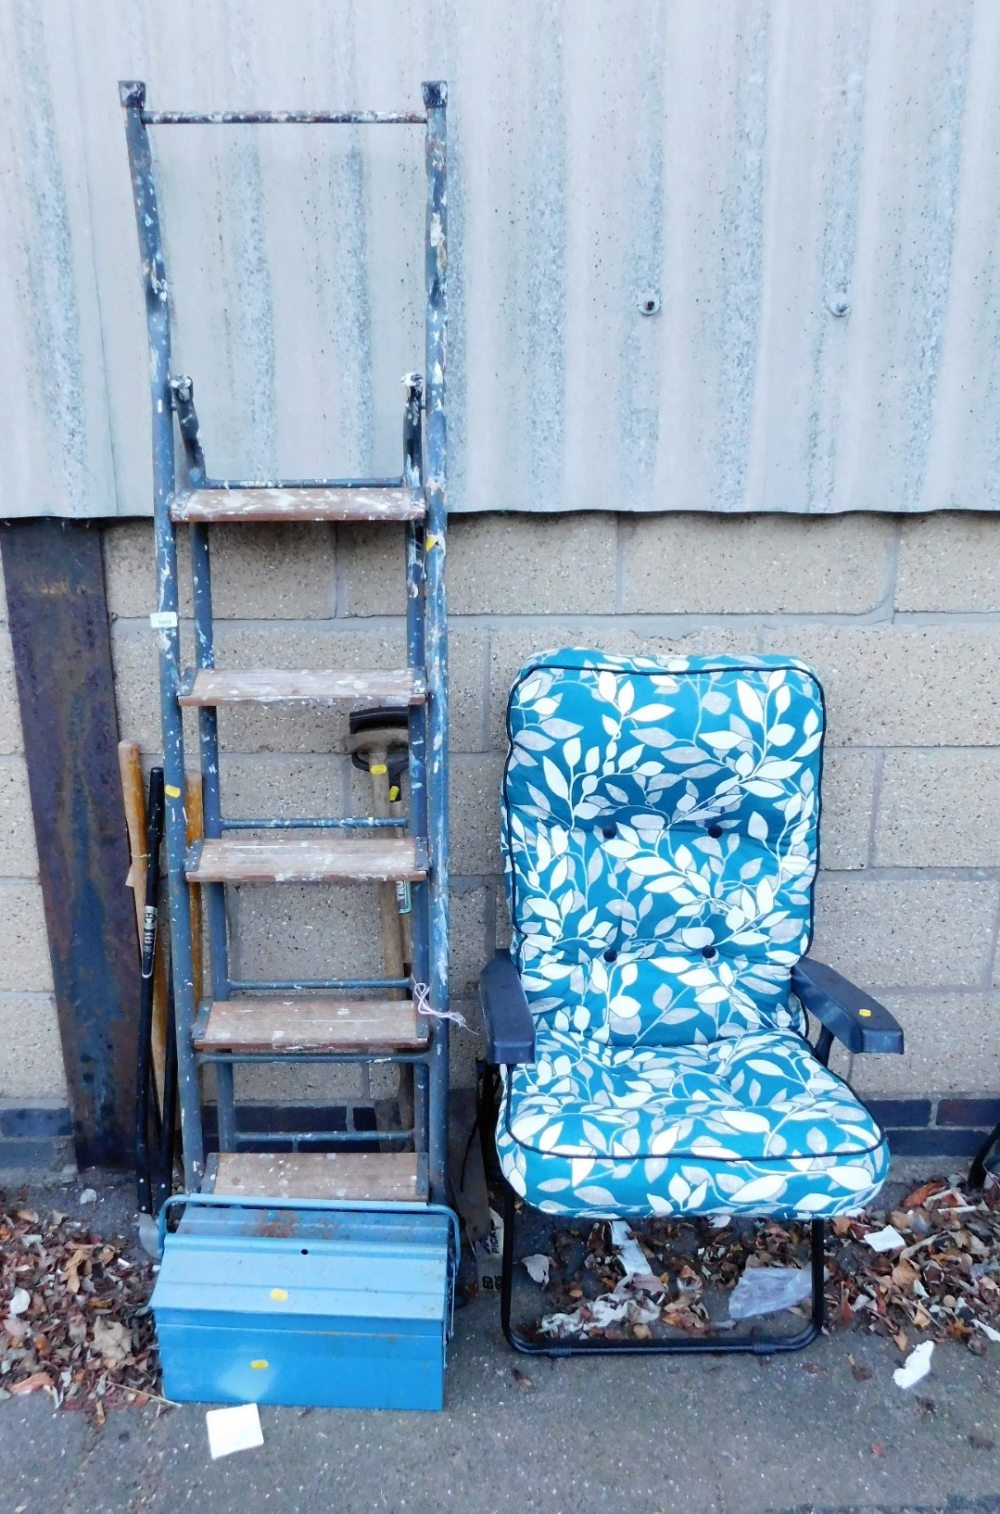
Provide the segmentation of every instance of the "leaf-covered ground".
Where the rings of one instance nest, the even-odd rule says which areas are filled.
[[[124,1237],[104,1238],[84,1222],[50,1210],[4,1202],[0,1194],[0,1398],[43,1391],[57,1406],[82,1410],[100,1424],[110,1408],[159,1400],[159,1370],[152,1320],[147,1307],[153,1279],[152,1267]],[[903,1196],[895,1209],[835,1221],[827,1230],[826,1291],[829,1328],[887,1336],[904,1352],[925,1339],[957,1341],[981,1356],[1000,1332],[1000,1178],[991,1176],[983,1193],[968,1194],[956,1180],[932,1179]],[[634,1266],[627,1277],[607,1224],[561,1225],[540,1242],[549,1280],[536,1293],[537,1315],[567,1315],[578,1331],[611,1339],[651,1339],[675,1330],[699,1333],[727,1326],[727,1295],[748,1268],[802,1266],[808,1259],[808,1226],[762,1221],[737,1233],[701,1222],[676,1224],[657,1219],[636,1228],[636,1239],[647,1270]],[[892,1225],[903,1243],[879,1254],[864,1239]]]
[[[108,1408],[144,1403],[157,1396],[159,1372],[151,1315],[144,1311],[152,1288],[152,1270],[148,1261],[135,1259],[126,1238],[106,1239],[92,1232],[87,1223],[56,1212],[5,1204],[0,1194],[0,1398],[45,1391],[57,1406],[84,1410],[100,1424]]]
[[[826,1286],[828,1328],[860,1330],[892,1338],[902,1351],[926,1339],[959,1341],[979,1355],[1000,1335],[1000,1177],[990,1176],[984,1193],[966,1194],[957,1180],[934,1178],[908,1192],[893,1210],[873,1210],[858,1218],[835,1220],[827,1229]],[[635,1226],[634,1235],[648,1265],[625,1267],[608,1223],[554,1229],[531,1260],[536,1277],[547,1272],[534,1329],[542,1337],[600,1336],[613,1340],[663,1338],[674,1328],[699,1334],[736,1326],[728,1317],[726,1297],[747,1268],[808,1266],[809,1226],[764,1220],[736,1231],[702,1222],[653,1221]],[[864,1237],[894,1226],[900,1240],[885,1252],[876,1252]]]

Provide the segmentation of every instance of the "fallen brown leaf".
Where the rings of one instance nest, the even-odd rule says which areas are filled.
[[[53,1388],[53,1383],[47,1373],[40,1371],[11,1385],[8,1391],[13,1395],[17,1396],[29,1394],[35,1391]]]
[[[928,1181],[913,1190],[903,1199],[901,1207],[907,1211],[922,1207],[931,1195],[941,1192],[945,1187],[945,1181],[939,1177]]]

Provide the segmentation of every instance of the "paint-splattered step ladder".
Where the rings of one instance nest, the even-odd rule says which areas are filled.
[[[366,1258],[397,1258],[397,1287],[377,1318],[379,1335],[431,1344],[403,1357],[422,1364],[394,1406],[431,1407],[438,1401],[455,1260],[452,1224],[447,1224],[448,1046],[447,710],[445,560],[446,86],[424,84],[422,112],[182,112],[150,110],[140,81],[121,84],[143,276],[150,354],[158,605],[151,619],[159,639],[167,862],[186,1206],[167,1242],[154,1308],[169,1345],[164,1354],[168,1393],[276,1402],[381,1403],[380,1373],[357,1380],[358,1330],[377,1329],[345,1304],[342,1328],[352,1335],[353,1387],[309,1389],[309,1341],[336,1338],[337,1299],[345,1300],[343,1245],[364,1279]],[[170,315],[149,128],[242,125],[422,125],[426,143],[426,385],[416,373],[406,377],[402,468],[398,478],[215,480],[207,474],[190,378],[172,374]],[[291,521],[401,525],[406,535],[406,666],[391,671],[227,669],[215,663],[209,539],[211,526]],[[337,705],[347,716],[376,710],[406,725],[409,815],[233,819],[224,814],[217,710],[232,704],[272,706]],[[240,979],[231,975],[226,887],[286,883],[379,885],[403,889],[411,911],[412,961],[380,978],[310,979]],[[238,1116],[234,1069],[260,1063],[396,1064],[412,1072],[412,1118],[371,1135],[371,1150],[337,1152],[337,1144],[359,1145],[358,1132],[252,1130]],[[183,709],[197,709],[205,836],[189,848],[185,824]],[[194,590],[194,669],[182,667],[176,527],[188,531]],[[202,891],[209,944],[211,991],[204,1004],[194,1002],[190,884]],[[282,1345],[258,1353],[267,1371],[232,1361],[232,1342],[292,1313]],[[214,1068],[219,1152],[206,1160],[200,1073],[207,1064]],[[277,1282],[268,1295],[259,1280],[292,1263],[304,1310],[288,1307],[289,1291]],[[406,1292],[407,1246],[423,1267],[437,1245],[442,1266],[421,1274],[428,1286]],[[211,1356],[215,1339],[219,1367],[189,1372],[188,1349]],[[302,1274],[308,1256],[321,1257],[330,1276]],[[185,479],[175,477],[175,422],[183,450]],[[200,1269],[205,1286],[200,1301],[188,1287]],[[306,1233],[323,1245],[299,1246]]]

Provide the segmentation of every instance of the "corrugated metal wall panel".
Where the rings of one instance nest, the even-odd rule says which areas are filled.
[[[0,460],[3,514],[144,514],[149,500],[144,335],[117,78],[145,77],[154,107],[415,106],[422,77],[447,77],[451,92],[451,502],[454,509],[789,510],[1000,508],[1000,310],[996,242],[1000,194],[1000,9],[990,0],[723,0],[711,6],[638,0],[511,5],[498,0],[212,0],[10,0],[2,11],[6,262],[0,312],[9,347],[0,383],[9,439]],[[213,472],[393,472],[399,464],[400,374],[421,364],[422,132],[418,129],[183,128],[156,132],[177,324],[175,368],[192,372]]]

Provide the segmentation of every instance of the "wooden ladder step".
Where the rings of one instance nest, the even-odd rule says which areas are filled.
[[[420,490],[407,487],[303,487],[198,488],[179,492],[170,499],[170,515],[175,522],[222,523],[300,521],[329,522],[387,522],[421,520],[425,514],[424,498]]]
[[[428,1195],[425,1159],[414,1153],[236,1153],[222,1153],[209,1161],[203,1190],[220,1195],[248,1198],[426,1202]]]
[[[427,874],[426,846],[412,837],[373,838],[320,835],[293,839],[280,835],[266,835],[253,839],[241,836],[206,840],[195,845],[189,854],[186,876],[192,883],[223,882],[233,883],[421,881]]]
[[[423,670],[406,669],[381,672],[355,672],[331,670],[274,670],[262,669],[231,671],[216,669],[199,669],[185,675],[179,696],[181,706],[214,706],[245,703],[273,704],[284,703],[343,703],[355,709],[382,707],[401,709],[422,703],[427,696]]]
[[[214,1051],[225,1050],[268,1053],[317,1052],[369,1052],[418,1051],[427,1046],[427,1020],[418,1015],[411,1000],[346,1000],[328,997],[310,999],[283,997],[238,998],[212,1002],[193,1039],[197,1050]]]

